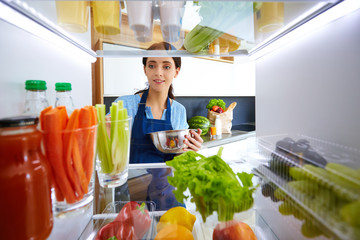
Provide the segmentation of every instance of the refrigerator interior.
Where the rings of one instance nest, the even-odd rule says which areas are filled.
[[[358,149],[360,148],[360,137],[358,133],[360,129],[360,113],[357,106],[360,101],[359,91],[360,87],[360,48],[358,44],[360,40],[360,11],[358,10],[330,23],[315,31],[304,36],[297,40],[278,49],[263,57],[256,60],[256,120],[258,136],[286,133],[300,133]]]
[[[1,68],[2,70],[0,74],[2,87],[0,91],[0,100],[1,104],[0,113],[1,118],[21,115],[24,108],[25,100],[25,81],[29,79],[40,80],[45,80],[47,83],[47,97],[50,105],[54,105],[55,101],[55,82],[72,82],[72,96],[74,101],[75,107],[79,107],[92,104],[91,63],[76,56],[48,42],[3,21],[0,21],[0,25],[2,36],[0,40],[0,44],[2,53],[1,60]]]
[[[356,104],[360,102],[359,88],[360,64],[360,9],[326,25],[270,53],[255,60],[256,131],[257,137],[282,134],[300,134],[321,139],[333,144],[340,144],[351,148],[360,149],[360,140],[359,131],[360,113]],[[24,102],[24,83],[26,79],[43,79],[47,81],[47,94],[50,105],[55,102],[55,83],[61,81],[72,81],[73,88],[72,94],[76,107],[94,104],[93,99],[93,74],[92,63],[60,49],[56,46],[44,40],[5,22],[0,20],[0,28],[3,33],[0,43],[2,52],[1,61],[2,70],[0,74],[2,86],[0,90],[0,117],[7,117],[21,114]],[[274,208],[274,203],[268,198],[264,198],[259,191],[256,193],[255,210],[260,213],[255,220],[259,225],[262,235],[258,239],[298,239],[303,237],[298,229],[302,226],[298,223],[292,224],[278,212],[278,203]],[[240,147],[244,142],[225,148],[230,155],[225,157],[236,162],[257,160],[262,161],[253,142],[245,142],[246,147]],[[89,31],[84,37],[87,47],[91,48]],[[61,233],[60,228],[70,225],[59,221],[56,233]],[[74,228],[68,228],[71,234],[78,236],[81,231]],[[355,159],[351,163],[354,167],[359,168],[359,160]],[[263,183],[273,180],[264,175]],[[60,239],[53,235],[50,239]],[[248,78],[253,81],[253,75]],[[319,239],[327,238],[322,235]],[[89,212],[85,218],[89,219]]]

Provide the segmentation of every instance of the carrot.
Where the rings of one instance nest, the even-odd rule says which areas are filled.
[[[54,178],[53,181],[53,182],[55,190],[55,194],[56,200],[60,202],[64,201],[65,198],[64,197],[60,188]]]
[[[64,201],[64,197],[58,185],[55,180],[54,171],[51,165],[50,167],[51,173],[51,177],[52,185],[55,189],[55,194],[57,201]],[[53,109],[52,106],[49,106],[41,111],[40,116],[40,126],[43,131],[44,128],[44,115],[48,112]]]
[[[81,188],[84,194],[88,192],[88,184],[87,179],[84,172],[81,158],[80,153],[80,152],[76,137],[73,140],[72,146],[73,144],[72,151],[72,155],[73,163],[75,171],[77,174],[78,182],[79,180]]]
[[[44,117],[45,113],[50,112],[48,111],[52,110],[52,106],[48,106],[48,107],[42,110],[40,114],[40,120],[39,118],[40,122],[40,126],[42,130],[44,128],[43,123],[44,125],[43,115]]]
[[[56,108],[60,110],[61,118],[60,117],[62,129],[65,129],[69,119],[66,108],[65,106],[57,106]]]
[[[88,154],[87,159],[88,159],[87,163],[89,164],[87,168],[88,178],[89,183],[92,176],[93,170],[95,164],[94,159],[96,150],[95,146],[96,140],[97,126],[96,128],[97,122],[97,117],[96,108],[93,106],[89,106],[89,107],[91,111],[91,126],[93,127],[91,130],[91,135],[89,145],[89,149],[93,150],[92,151],[88,151]]]
[[[76,197],[66,173],[65,168],[63,161],[63,144],[62,137],[61,114],[59,109],[51,109],[42,114],[42,130],[44,130],[44,144],[45,148],[46,156],[49,162],[53,172],[55,181],[56,182],[55,187],[58,186],[62,194],[65,198],[68,203],[73,203],[76,201]]]
[[[74,141],[74,134],[76,134],[72,131],[79,127],[78,126],[78,118],[79,110],[75,109],[72,113],[70,117],[63,136],[64,140],[64,151],[65,169],[67,170],[67,174],[77,195],[77,199],[81,199],[84,193],[83,192],[80,185],[79,176],[77,176],[72,163],[72,153]]]
[[[84,163],[87,146],[87,143],[90,136],[90,131],[86,128],[89,128],[91,125],[91,112],[87,109],[89,108],[83,107],[85,108],[81,108],[79,114],[79,128],[82,129],[77,136],[78,136],[78,141],[81,157],[82,161],[83,159],[83,165]]]
[[[91,117],[92,120],[91,125],[96,125],[97,123],[97,117],[96,108],[92,106],[88,106],[91,108],[92,112],[92,119]]]
[[[79,148],[84,150],[81,151],[85,154],[84,155],[82,159],[83,167],[86,177],[87,182],[89,183],[91,179],[93,171],[94,165],[94,156],[95,152],[94,145],[96,129],[97,128],[93,127],[95,125],[94,112],[94,107],[90,106],[85,106],[82,110],[82,115],[79,119],[79,124],[83,125],[83,127],[87,127],[86,136],[82,139],[84,144],[84,148]],[[81,141],[80,139],[79,142]]]

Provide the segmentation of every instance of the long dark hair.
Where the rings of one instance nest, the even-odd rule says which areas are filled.
[[[176,48],[172,45],[166,42],[158,42],[160,43],[155,43],[150,46],[147,50],[176,50]],[[181,57],[172,57],[174,61],[175,65],[176,68],[180,68],[181,70]],[[174,99],[175,99],[174,93],[173,92],[173,88],[172,83],[169,88],[168,94],[169,98]],[[145,68],[147,61],[148,57],[143,57],[142,62]],[[134,93],[137,94],[142,93],[149,89],[147,88]]]

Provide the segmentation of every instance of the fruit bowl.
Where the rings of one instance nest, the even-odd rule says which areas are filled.
[[[189,135],[190,137],[190,130],[192,129],[186,129],[182,130],[170,130],[160,131],[149,133],[150,136],[155,147],[160,151],[164,153],[172,153],[179,154],[185,152],[183,149],[186,145],[183,143],[185,139],[185,135]],[[198,130],[193,130],[196,131]]]

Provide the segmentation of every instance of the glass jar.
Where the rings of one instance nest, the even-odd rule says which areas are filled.
[[[50,235],[53,225],[53,220],[51,196],[51,177],[49,167],[46,162],[45,157],[41,149],[41,145],[42,133],[37,129],[38,117],[21,116],[12,118],[0,119],[0,188],[1,198],[0,211],[1,215],[0,222],[0,227],[1,239],[45,239]]]
[[[39,116],[41,111],[45,108],[49,106],[49,103],[47,99],[46,92],[47,89],[46,82],[42,80],[27,80],[25,83],[26,94],[25,97],[25,108],[23,114],[26,115],[34,115]]]

